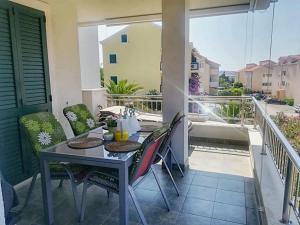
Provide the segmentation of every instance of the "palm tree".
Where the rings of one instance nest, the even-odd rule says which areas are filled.
[[[105,84],[105,85],[107,89],[107,93],[112,94],[125,94],[129,95],[134,94],[138,91],[143,89],[143,87],[135,83],[128,83],[128,81],[126,80],[122,80],[120,81],[116,84],[114,81],[110,80],[109,82]]]

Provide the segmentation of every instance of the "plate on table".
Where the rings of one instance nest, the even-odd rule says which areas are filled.
[[[93,137],[82,137],[84,138],[79,138],[72,140],[67,143],[70,148],[77,149],[84,149],[97,147],[103,145],[103,140],[99,138]]]
[[[123,153],[130,152],[138,150],[141,146],[141,143],[135,141],[131,141],[130,140],[126,141],[118,141],[111,142],[105,145],[105,149],[110,152],[119,153]]]

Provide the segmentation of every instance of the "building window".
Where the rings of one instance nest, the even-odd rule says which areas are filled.
[[[192,63],[196,63],[197,62],[197,58],[193,55],[192,54],[191,61]]]
[[[110,64],[116,64],[117,62],[117,58],[116,54],[110,54],[109,57]]]
[[[272,86],[272,83],[271,82],[267,83],[269,82],[266,82],[262,83],[262,86]]]
[[[127,34],[122,34],[121,37],[121,42],[123,43],[127,43],[128,42],[128,38]]]
[[[111,81],[114,81],[115,84],[119,83],[118,82],[118,76],[114,75],[115,76],[110,76]]]

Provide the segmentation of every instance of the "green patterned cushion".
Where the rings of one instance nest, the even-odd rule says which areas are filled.
[[[86,106],[87,105],[82,104],[79,104],[64,108],[63,112],[65,116],[68,120],[70,124],[75,136],[82,134],[96,128],[96,122],[92,115]]]
[[[29,139],[33,149],[37,156],[40,151],[44,149],[52,146],[62,142],[66,140],[66,136],[62,127],[60,123],[56,119],[52,113],[46,112],[41,112],[37,113],[31,114],[21,117],[20,122],[24,129]]]

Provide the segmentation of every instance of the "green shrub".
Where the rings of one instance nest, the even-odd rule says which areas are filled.
[[[232,88],[228,89],[220,90],[218,93],[219,96],[241,96],[242,94],[242,88]]]
[[[290,117],[286,116],[283,112],[279,112],[274,118],[273,116],[273,119],[279,128],[286,137],[290,142],[298,151],[299,154],[300,148],[300,117]]]
[[[290,106],[293,106],[294,104],[294,100],[295,99],[286,97],[283,101],[284,101],[284,103]]]
[[[242,88],[243,86],[244,85],[240,82],[234,82],[233,87],[236,88]]]

